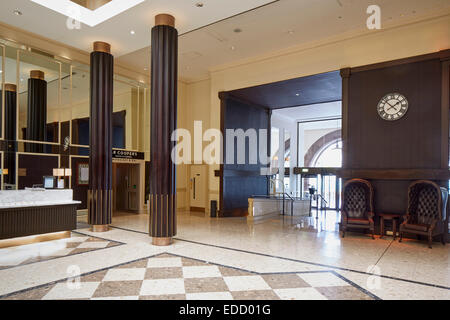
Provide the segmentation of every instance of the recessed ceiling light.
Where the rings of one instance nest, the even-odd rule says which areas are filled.
[[[205,7],[203,6],[205,5],[201,2],[199,2],[194,5],[199,8]]]
[[[288,34],[293,35],[295,32],[292,30],[288,30]]]
[[[18,16],[21,16],[22,14],[23,13],[19,10],[17,9],[13,11],[14,14]]]
[[[133,30],[131,30],[130,33],[131,35],[135,35],[135,31]]]
[[[233,31],[236,33],[241,33],[242,31],[243,30],[239,28],[235,28]]]
[[[296,96],[300,96],[300,93],[296,93]]]
[[[236,49],[235,46],[231,46],[230,49],[234,51]]]

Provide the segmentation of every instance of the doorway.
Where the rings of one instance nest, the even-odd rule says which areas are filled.
[[[140,194],[141,185],[140,172],[140,165],[131,163],[113,163],[113,203],[114,215],[122,213],[139,213],[141,205]]]
[[[202,212],[206,211],[206,185],[207,179],[206,181],[207,167],[204,165],[192,165],[190,168],[190,211]]]

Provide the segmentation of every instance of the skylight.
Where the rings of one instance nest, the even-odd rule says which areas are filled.
[[[31,0],[31,1],[78,21],[92,27],[110,19],[119,14],[145,1],[146,0],[129,0],[125,1],[121,0],[112,0],[94,10],[91,10],[70,0]]]

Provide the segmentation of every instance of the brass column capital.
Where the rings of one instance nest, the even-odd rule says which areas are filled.
[[[102,52],[106,53],[111,54],[111,46],[109,43],[98,41],[97,41],[93,43],[93,51],[98,52]]]
[[[175,19],[172,15],[168,14],[157,14],[159,15],[155,16],[155,26],[166,25],[171,27],[175,27]]]
[[[4,88],[5,86],[5,91],[16,92],[17,92],[17,86],[14,84],[9,83],[5,83]]]
[[[36,79],[45,80],[45,75],[43,71],[39,70],[31,70],[30,73],[30,78],[32,79]]]

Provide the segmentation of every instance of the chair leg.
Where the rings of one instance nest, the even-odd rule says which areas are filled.
[[[430,234],[428,237],[428,246],[431,250],[432,248],[432,237]]]
[[[443,232],[441,235],[441,241],[444,246],[446,245],[445,236]]]
[[[375,240],[374,231],[374,229],[370,230],[372,231],[372,239]]]
[[[400,244],[401,243],[403,239],[403,233],[401,230],[399,240]]]

